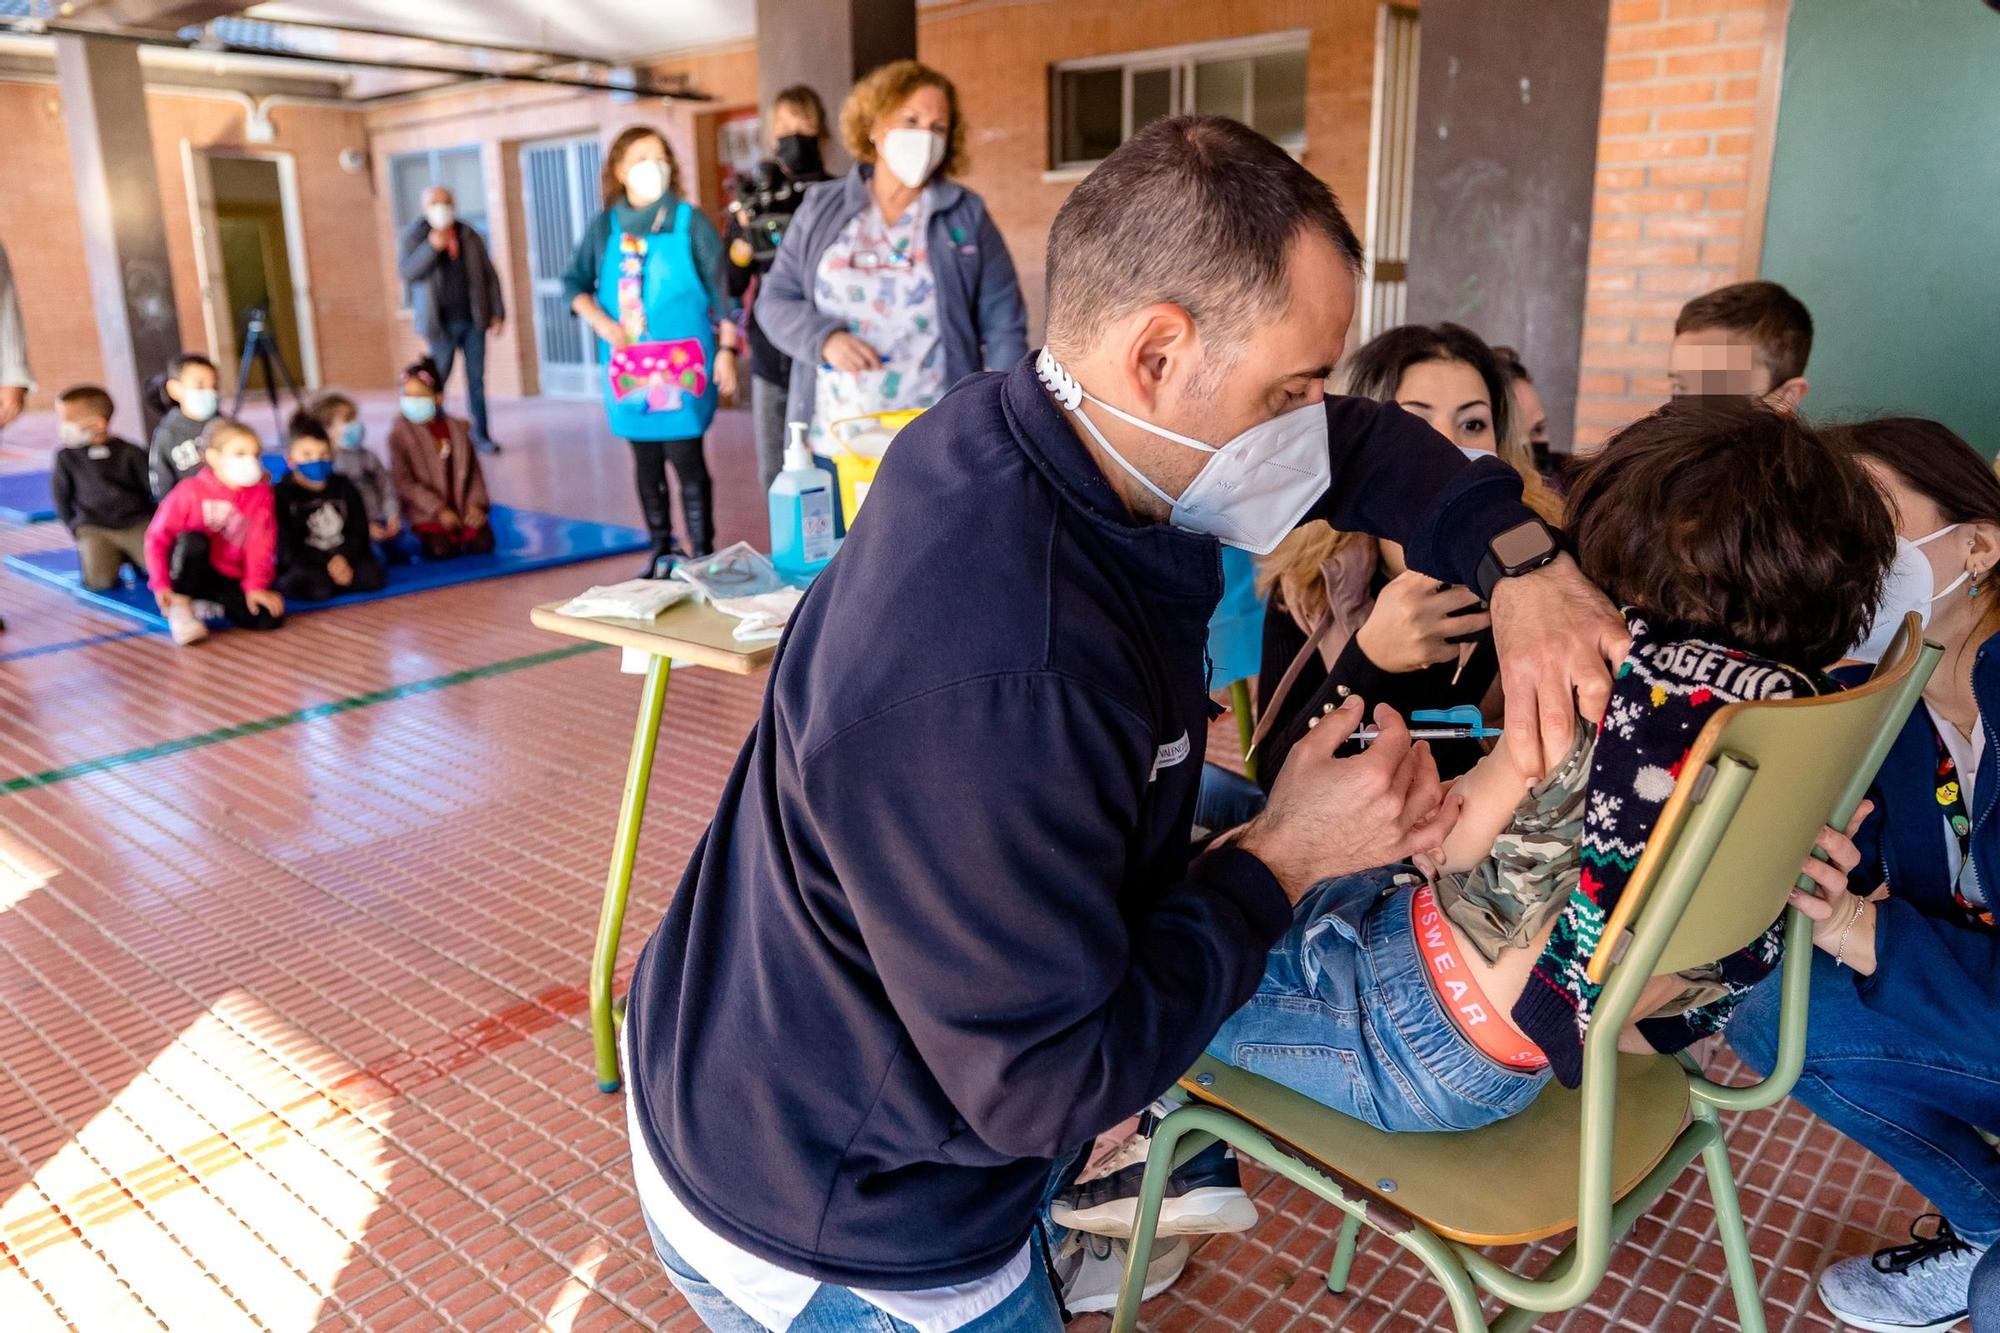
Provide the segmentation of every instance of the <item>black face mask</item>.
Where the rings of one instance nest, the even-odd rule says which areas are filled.
[[[797,177],[824,173],[818,138],[810,135],[796,134],[780,137],[776,142],[775,151],[777,160],[790,175]]]

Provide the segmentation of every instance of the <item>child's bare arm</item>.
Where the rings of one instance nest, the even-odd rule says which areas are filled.
[[[1510,758],[1508,737],[1503,736],[1489,753],[1453,784],[1452,792],[1463,803],[1457,821],[1444,841],[1442,869],[1447,872],[1465,872],[1492,854],[1495,841],[1504,830],[1529,790],[1529,783]]]

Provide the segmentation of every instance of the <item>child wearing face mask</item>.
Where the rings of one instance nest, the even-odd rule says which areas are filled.
[[[442,404],[442,378],[435,363],[426,356],[404,369],[398,419],[389,433],[391,471],[400,506],[426,559],[448,559],[464,554],[486,554],[495,549],[487,487],[467,422],[444,414]]]
[[[154,501],[160,501],[180,482],[200,471],[204,460],[199,438],[219,409],[219,377],[214,363],[199,353],[184,351],[170,363],[163,393],[174,406],[158,423],[151,438],[149,460],[150,487]]]
[[[75,538],[84,586],[95,591],[117,587],[124,563],[145,570],[145,532],[155,507],[149,486],[146,453],[136,445],[112,435],[108,426],[115,406],[109,394],[95,385],[80,385],[65,390],[57,397],[62,444],[51,471],[52,498],[59,519]]]
[[[335,471],[334,449],[318,419],[301,411],[290,422],[287,455],[288,470],[276,487],[280,572],[275,585],[286,598],[318,602],[342,593],[377,591],[386,584],[386,569],[371,545],[366,505],[355,485]]]
[[[404,559],[401,546],[396,540],[402,532],[400,504],[388,469],[366,442],[366,430],[353,399],[339,393],[326,393],[317,400],[311,410],[334,446],[333,472],[353,484],[365,505],[370,540],[380,545],[382,557],[392,565]]]
[[[204,466],[169,491],[147,531],[145,546],[149,583],[177,644],[188,646],[207,637],[206,620],[222,617],[240,628],[268,630],[283,624],[285,598],[273,588],[278,540],[274,498],[261,462],[261,444],[254,430],[232,418],[215,418],[199,438]]]

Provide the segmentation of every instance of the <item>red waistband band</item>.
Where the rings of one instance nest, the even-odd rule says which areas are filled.
[[[1487,999],[1475,976],[1465,966],[1449,923],[1437,906],[1434,889],[1426,883],[1411,895],[1413,930],[1429,978],[1442,1006],[1466,1037],[1487,1056],[1504,1065],[1523,1070],[1540,1070],[1548,1065],[1546,1054],[1516,1031]]]

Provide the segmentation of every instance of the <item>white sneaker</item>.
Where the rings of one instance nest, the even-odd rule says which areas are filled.
[[[192,606],[184,602],[175,602],[167,612],[169,630],[174,643],[180,646],[187,646],[203,641],[208,635],[209,631]]]
[[[1243,1189],[1234,1154],[1218,1142],[1185,1163],[1169,1177],[1156,1228],[1158,1237],[1250,1231],[1259,1220],[1256,1206]],[[1051,1218],[1056,1225],[1105,1236],[1127,1238],[1132,1234],[1154,1122],[1147,1116],[1138,1130],[1078,1183],[1059,1193],[1051,1203]]]
[[[1063,1289],[1065,1306],[1074,1314],[1115,1311],[1129,1251],[1127,1242],[1071,1231],[1052,1258]],[[1147,1267],[1142,1299],[1150,1300],[1171,1286],[1182,1275],[1190,1254],[1190,1244],[1183,1238],[1161,1238],[1156,1242]]]
[[[1912,1242],[1839,1261],[1823,1272],[1818,1282],[1819,1293],[1828,1310],[1851,1327],[1883,1333],[1941,1333],[1968,1316],[1970,1275],[1988,1247],[1973,1245],[1957,1237],[1947,1220],[1936,1214],[1924,1214],[1911,1224]],[[1931,1234],[1920,1233],[1917,1226],[1926,1218],[1936,1218],[1937,1226]]]
[[[192,605],[193,615],[204,623],[225,619],[228,613],[221,604],[211,601],[196,600]]]

